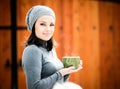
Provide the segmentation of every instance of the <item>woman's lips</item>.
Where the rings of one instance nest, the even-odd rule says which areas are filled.
[[[42,33],[46,36],[50,36],[52,34],[48,33]]]

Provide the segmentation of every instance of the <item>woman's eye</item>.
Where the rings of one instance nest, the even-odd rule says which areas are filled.
[[[45,26],[45,24],[44,23],[40,23],[41,26]]]
[[[50,26],[54,26],[53,22],[51,25],[50,23]]]

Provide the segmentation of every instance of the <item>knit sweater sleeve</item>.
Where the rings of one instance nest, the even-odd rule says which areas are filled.
[[[28,47],[28,48],[24,50],[22,58],[22,62],[23,68],[25,72],[27,83],[27,85],[28,89],[52,89],[53,85],[59,80],[62,78],[61,74],[58,72],[55,73],[45,78],[41,79],[42,63],[42,52],[39,51],[37,47]]]

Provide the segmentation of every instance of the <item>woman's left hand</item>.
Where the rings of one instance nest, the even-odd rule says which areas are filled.
[[[70,74],[78,71],[82,69],[83,68],[82,65],[83,63],[81,59],[80,61],[80,66],[79,64],[78,68],[76,68],[73,66],[66,68],[64,68],[58,71],[63,75],[61,76],[63,76],[67,74]]]

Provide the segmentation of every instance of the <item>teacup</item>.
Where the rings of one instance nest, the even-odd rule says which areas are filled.
[[[74,66],[75,68],[79,68],[78,67],[80,63],[80,57],[78,56],[64,56],[62,59],[63,64],[65,68],[72,66]]]

